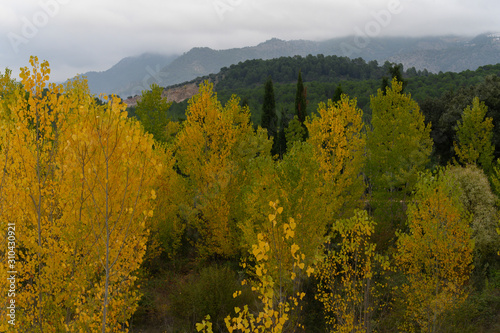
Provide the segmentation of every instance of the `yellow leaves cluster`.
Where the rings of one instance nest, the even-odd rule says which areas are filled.
[[[23,274],[19,276],[16,299],[23,308],[16,313],[17,325],[40,331],[97,331],[105,323],[108,331],[121,330],[136,308],[139,296],[136,290],[134,274],[142,261],[148,234],[146,222],[153,214],[155,194],[151,189],[158,170],[154,164],[153,140],[143,133],[139,124],[127,118],[124,105],[115,96],[104,106],[97,106],[84,81],[76,80],[65,87],[47,84],[50,69],[47,62],[39,63],[35,56],[30,61],[32,69],[21,69],[21,84],[15,89],[1,89],[0,95],[8,95],[9,110],[0,105],[0,125],[4,130],[0,135],[0,161],[4,177],[0,186],[1,220],[16,222],[18,246],[24,250],[17,253],[17,270]],[[6,211],[4,203],[11,203]]]
[[[252,246],[251,254],[255,257],[255,280],[252,284],[252,289],[258,296],[262,303],[262,309],[256,315],[250,312],[248,305],[241,308],[235,307],[235,317],[229,316],[225,318],[226,327],[231,332],[239,331],[253,333],[262,332],[282,332],[289,321],[292,311],[299,308],[299,303],[304,297],[306,293],[298,291],[287,294],[286,288],[282,283],[285,278],[285,272],[288,272],[285,261],[287,256],[291,256],[294,262],[291,266],[291,275],[292,281],[296,281],[300,278],[296,275],[305,269],[304,254],[299,253],[300,247],[293,242],[295,223],[290,217],[288,224],[280,225],[279,221],[283,210],[278,201],[272,201],[268,204],[274,211],[268,215],[269,228],[267,233],[258,233],[257,243]],[[205,321],[197,325],[197,331],[208,332],[208,325]],[[308,267],[306,272],[308,276],[314,272],[314,268]],[[235,291],[233,297],[241,296],[241,291]],[[243,263],[244,268],[249,267]],[[285,239],[291,242],[285,243]],[[277,275],[272,273],[277,271]],[[247,283],[243,280],[242,284]]]
[[[396,258],[397,264],[406,275],[409,282],[402,287],[407,305],[407,310],[406,314],[408,327],[417,327],[425,331],[438,324],[444,311],[455,307],[466,298],[464,287],[469,278],[472,268],[472,258],[473,242],[471,238],[470,218],[464,212],[458,199],[459,190],[452,179],[441,171],[435,175],[423,174],[418,184],[414,202],[409,205],[407,213],[409,233],[400,233],[397,241],[398,251]]]
[[[352,218],[338,221],[334,226],[334,230],[340,238],[338,245],[339,250],[331,250],[324,262],[319,265],[316,275],[319,281],[316,298],[324,304],[327,322],[335,332],[365,332],[370,323],[365,321],[375,309],[373,304],[366,301],[373,297],[375,285],[372,281],[377,265],[381,266],[383,271],[389,269],[389,258],[375,254],[375,244],[370,243],[370,235],[374,232],[375,224],[366,211],[357,210]]]
[[[234,96],[224,106],[217,100],[217,96],[213,91],[213,85],[206,83],[200,85],[199,93],[190,100],[187,111],[187,119],[177,136],[175,150],[179,168],[181,172],[189,177],[187,183],[191,198],[192,212],[188,213],[189,222],[202,236],[200,241],[197,245],[201,254],[206,256],[216,254],[228,257],[234,255],[239,247],[237,228],[234,216],[237,212],[235,208],[235,199],[239,196],[246,178],[245,170],[248,157],[255,157],[261,148],[254,144],[256,135],[250,123],[248,108],[242,108],[239,104],[239,100]]]
[[[349,99],[347,95],[342,95],[341,100],[336,103],[329,100],[328,104],[320,103],[318,107],[319,116],[314,116],[306,121],[309,134],[308,143],[312,144],[315,150],[315,158],[320,164],[320,170],[319,174],[324,188],[322,194],[329,197],[325,205],[325,214],[339,216],[342,207],[347,208],[357,207],[364,190],[364,185],[360,174],[365,162],[365,153],[366,139],[363,129],[362,110],[358,108],[356,99]]]

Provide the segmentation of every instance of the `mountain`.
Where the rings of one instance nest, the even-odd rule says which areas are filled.
[[[382,37],[372,38],[359,36],[338,38],[322,41],[314,41],[300,40],[284,41],[275,38],[254,46],[221,50],[216,50],[205,47],[194,48],[178,57],[156,58],[146,63],[146,59],[154,58],[150,53],[134,58],[125,58],[106,72],[97,73],[93,72],[86,74],[89,79],[89,85],[93,93],[114,93],[124,96],[139,94],[153,82],[165,87],[192,80],[199,77],[218,72],[224,67],[251,59],[270,59],[284,56],[328,55],[346,56],[353,59],[360,57],[367,61],[376,60],[380,63],[387,61],[404,64],[404,68],[414,67],[418,70],[426,69],[432,72],[473,70],[483,65],[500,63],[500,34],[489,33],[473,37],[450,36],[432,37]],[[126,67],[129,63],[134,66]]]
[[[118,94],[135,89],[137,94],[140,94],[142,90],[148,89],[151,81],[158,81],[161,69],[171,63],[179,55],[166,55],[150,53],[145,53],[138,56],[125,58],[121,60],[116,64],[106,71],[98,72],[93,71],[82,74],[87,78],[90,91],[94,94]]]

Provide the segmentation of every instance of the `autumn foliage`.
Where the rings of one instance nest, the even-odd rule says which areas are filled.
[[[127,118],[124,105],[116,97],[103,106],[97,106],[83,82],[75,81],[64,87],[46,83],[50,72],[47,62],[39,64],[37,58],[31,58],[32,69],[23,68],[21,75],[22,81],[7,109],[2,109],[1,120],[3,129],[1,159],[5,164],[1,200],[10,205],[3,212],[2,221],[16,222],[17,252],[16,268],[20,272],[16,300],[22,306],[16,311],[18,332],[53,332],[67,330],[78,332],[97,331],[110,332],[123,330],[136,307],[140,295],[137,291],[135,272],[141,263],[148,237],[148,218],[153,215],[155,193],[151,186],[155,176],[162,168],[152,148],[153,141],[150,135],[145,135],[139,123]]]
[[[485,276],[486,287],[494,289],[498,262],[498,200],[490,186],[499,194],[500,166],[491,162],[491,120],[485,117],[486,107],[475,98],[458,124],[456,150],[460,162],[479,166],[456,166],[427,173],[433,144],[429,135],[432,124],[426,123],[418,105],[395,78],[385,92],[371,97],[372,123],[365,123],[356,99],[342,94],[338,100],[318,104],[317,112],[305,117],[306,94],[301,92],[299,117],[280,130],[288,139],[286,153],[272,156],[273,138],[266,129],[251,124],[250,109],[233,96],[221,104],[212,83],[204,82],[188,103],[185,121],[173,121],[168,114],[171,103],[162,97],[162,88],[156,85],[144,95],[134,116],[116,95],[96,101],[84,79],[74,79],[63,85],[49,84],[50,66],[32,56],[29,68],[22,68],[19,83],[7,71],[0,78],[0,277],[0,294],[6,295],[9,287],[6,249],[10,243],[7,225],[15,225],[16,327],[0,320],[0,331],[33,332],[127,332],[137,313],[158,314],[175,331],[284,332],[330,331],[335,332],[411,331],[439,332],[468,300],[475,283],[471,276]],[[168,316],[181,312],[187,327],[176,327]],[[6,318],[6,308],[2,302],[0,317]]]

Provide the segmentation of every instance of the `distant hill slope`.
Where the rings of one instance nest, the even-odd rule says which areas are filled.
[[[352,59],[360,57],[367,61],[376,60],[380,63],[387,61],[403,64],[405,68],[414,67],[418,70],[427,69],[432,72],[473,70],[483,65],[500,63],[500,34],[483,34],[473,38],[454,36],[405,38],[401,37],[384,37],[365,39],[358,37],[337,38],[319,42],[303,40],[284,41],[277,39],[269,40],[256,46],[223,50],[215,50],[208,48],[194,48],[178,57],[162,58],[155,58],[149,54],[134,58],[126,58],[107,71],[99,73],[92,72],[85,74],[89,79],[90,88],[93,93],[116,93],[123,97],[139,94],[153,82],[165,87],[188,81],[213,73],[218,73],[221,68],[252,59],[269,59],[299,55],[303,56],[320,54],[327,55],[347,56]],[[126,66],[130,63],[130,69]]]
[[[94,94],[122,94],[135,89],[139,95],[142,90],[148,89],[150,83],[155,82],[160,74],[161,69],[171,63],[179,55],[165,55],[150,53],[145,53],[141,55],[133,57],[128,57],[123,59],[106,71],[98,72],[93,71],[81,74],[87,78],[90,90]]]

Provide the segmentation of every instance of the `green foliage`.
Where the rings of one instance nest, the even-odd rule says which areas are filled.
[[[479,98],[474,97],[472,107],[468,106],[464,111],[462,118],[457,127],[457,143],[454,143],[455,151],[459,158],[459,161],[464,164],[477,164],[481,166],[485,172],[490,173],[492,164],[494,148],[492,144],[493,128],[492,118],[485,118],[487,112],[487,108],[484,102],[480,103]]]
[[[304,123],[305,120],[307,115],[307,93],[302,80],[302,75],[300,70],[299,72],[297,82],[297,88],[295,98],[295,112],[297,117],[300,122],[300,123]]]
[[[137,102],[135,112],[147,132],[151,133],[155,139],[160,142],[167,142],[166,127],[169,121],[168,111],[172,103],[167,101],[166,97],[162,97],[163,88],[158,86],[157,84],[152,84],[149,91],[143,91],[140,101]]]
[[[295,143],[304,141],[305,135],[306,137],[306,130],[302,123],[300,121],[298,117],[299,116],[295,116],[289,123],[287,128],[284,130],[286,141],[287,150],[291,149],[291,148]]]
[[[340,83],[339,84],[335,90],[332,100],[333,102],[337,102],[341,100],[341,97],[343,93],[342,87]]]
[[[410,193],[416,183],[419,171],[423,171],[428,161],[432,148],[432,141],[429,136],[430,126],[424,124],[424,118],[417,103],[409,95],[402,93],[402,83],[392,79],[392,87],[388,89],[385,95],[379,90],[377,96],[371,96],[372,120],[372,130],[368,132],[367,141],[368,155],[367,170],[373,192],[399,192],[404,196]]]
[[[497,252],[500,247],[500,237],[496,231],[498,224],[497,197],[493,194],[487,177],[482,170],[475,166],[470,165],[466,167],[451,167],[446,171],[446,175],[456,183],[460,189],[459,199],[463,207],[472,217],[471,221],[472,237],[474,241],[474,272],[476,283],[481,283],[488,277],[490,269],[494,267],[499,260]]]
[[[169,313],[174,319],[173,324],[177,330],[181,329],[191,332],[195,331],[196,323],[201,322],[206,315],[210,315],[214,331],[219,332],[225,328],[224,318],[231,313],[235,307],[253,303],[254,299],[249,289],[244,287],[242,295],[238,298],[233,298],[233,293],[237,290],[242,290],[241,282],[234,271],[226,266],[209,266],[200,270],[199,274],[193,274],[187,277],[185,281],[179,280],[176,290],[172,297]]]
[[[276,112],[276,108],[274,94],[273,83],[270,77],[266,82],[265,87],[264,97],[264,101],[262,105],[262,114],[261,127],[268,131],[268,136],[276,138],[277,134],[278,124],[278,118]]]
[[[394,230],[400,228],[404,220],[405,203],[417,181],[419,172],[424,171],[432,150],[432,141],[430,137],[430,125],[425,125],[423,116],[417,103],[412,99],[411,95],[402,93],[402,83],[392,79],[392,87],[384,94],[379,88],[377,96],[371,96],[372,120],[372,129],[367,132],[367,162],[366,173],[371,195],[370,204],[374,211],[375,218],[378,223],[377,234],[379,246],[388,246],[394,234]]]

